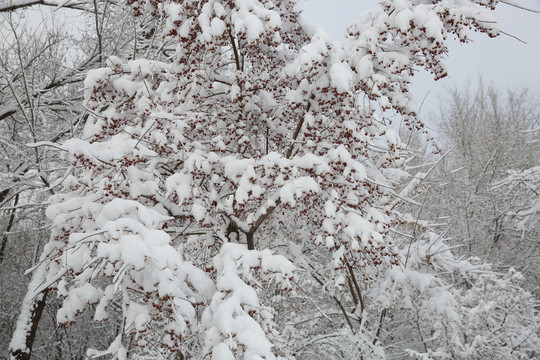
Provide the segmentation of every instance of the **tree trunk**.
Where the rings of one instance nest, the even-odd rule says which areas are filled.
[[[21,311],[17,320],[17,322],[10,344],[10,360],[26,360],[30,359],[33,346],[38,326],[46,301],[48,289],[39,290],[46,276],[46,269],[44,263],[36,268],[21,307]]]

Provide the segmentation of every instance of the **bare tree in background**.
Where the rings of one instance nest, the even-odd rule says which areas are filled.
[[[497,184],[509,176],[509,172],[529,169],[537,164],[540,153],[540,146],[532,129],[538,128],[540,124],[540,107],[537,99],[530,95],[527,90],[501,92],[481,80],[476,88],[469,85],[466,89],[455,88],[448,91],[448,96],[441,101],[443,107],[439,116],[438,125],[446,149],[452,149],[436,172],[436,179],[430,193],[428,204],[431,214],[442,217],[449,225],[448,234],[459,244],[464,244],[459,253],[468,256],[477,256],[483,258],[497,266],[505,267],[514,266],[530,277],[529,289],[536,289],[540,284],[538,279],[540,246],[538,242],[539,230],[531,227],[524,231],[518,227],[518,220],[508,215],[514,212],[523,198],[532,194],[512,192]]]

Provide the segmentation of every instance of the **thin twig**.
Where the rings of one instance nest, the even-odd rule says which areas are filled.
[[[505,0],[500,0],[500,2],[505,4],[511,6],[527,11],[535,13],[540,13],[540,11],[538,10],[531,9],[518,4],[516,4],[512,2]]]
[[[528,43],[523,40],[514,35],[508,33],[504,31],[500,30],[501,33],[508,36],[513,38],[524,44],[526,44]]]
[[[302,292],[306,295],[309,300],[321,314],[323,316],[329,321],[332,322],[331,318],[327,317],[329,316],[325,314],[314,301],[300,285],[294,280],[293,281]]]

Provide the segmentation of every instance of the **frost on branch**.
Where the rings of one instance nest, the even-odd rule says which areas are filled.
[[[96,321],[105,320],[112,309],[120,309],[123,334],[133,335],[142,353],[149,353],[148,344],[157,344],[163,352],[174,351],[193,357],[212,353],[212,359],[295,357],[290,349],[282,349],[269,302],[269,286],[291,291],[293,261],[314,278],[333,307],[337,305],[349,325],[353,350],[382,356],[382,328],[387,312],[408,309],[419,293],[434,294],[443,283],[434,274],[434,261],[427,269],[412,268],[426,259],[430,251],[409,260],[415,253],[403,252],[403,243],[395,244],[393,232],[404,220],[398,209],[405,202],[413,203],[416,180],[407,173],[408,149],[380,110],[393,110],[402,116],[409,131],[424,129],[408,90],[412,75],[421,66],[440,78],[447,74],[442,62],[447,51],[445,40],[450,35],[466,41],[465,29],[472,28],[496,36],[490,13],[496,2],[476,1],[381,1],[382,9],[366,13],[347,28],[347,41],[337,44],[302,18],[297,1],[128,1],[136,16],[150,15],[164,20],[163,36],[175,47],[166,49],[171,58],[159,60],[109,58],[106,67],[88,72],[85,84],[85,105],[91,113],[80,139],[71,139],[60,146],[71,167],[63,183],[64,193],[52,198],[48,214],[54,225],[53,235],[41,260],[49,265],[48,285],[66,300],[57,317],[62,324],[74,321],[76,314],[96,302]],[[121,354],[127,343],[121,335],[109,350]],[[296,224],[302,236],[297,242],[284,229]],[[402,299],[392,291],[402,285],[411,297]],[[396,304],[385,303],[377,293],[387,292]],[[351,300],[356,310],[351,314],[343,304]],[[297,248],[296,256],[287,250]]]

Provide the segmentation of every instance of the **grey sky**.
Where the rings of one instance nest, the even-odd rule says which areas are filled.
[[[481,74],[486,82],[492,83],[500,89],[519,89],[527,86],[536,96],[540,97],[540,14],[528,12],[505,4],[500,3],[495,13],[500,29],[523,40],[525,44],[507,35],[502,34],[498,38],[492,39],[483,34],[472,34],[473,42],[462,44],[457,41],[452,41],[450,47],[450,53],[446,63],[449,70],[449,78],[434,82],[428,73],[419,73],[413,80],[413,92],[419,104],[429,91],[422,111],[424,115],[437,110],[440,96],[444,95],[446,86],[464,86],[469,80],[475,82]],[[362,11],[379,7],[377,0],[305,0],[304,8],[306,17],[324,28],[334,39],[340,39],[347,24],[353,21]],[[540,0],[512,0],[514,2],[535,10],[540,10]]]

